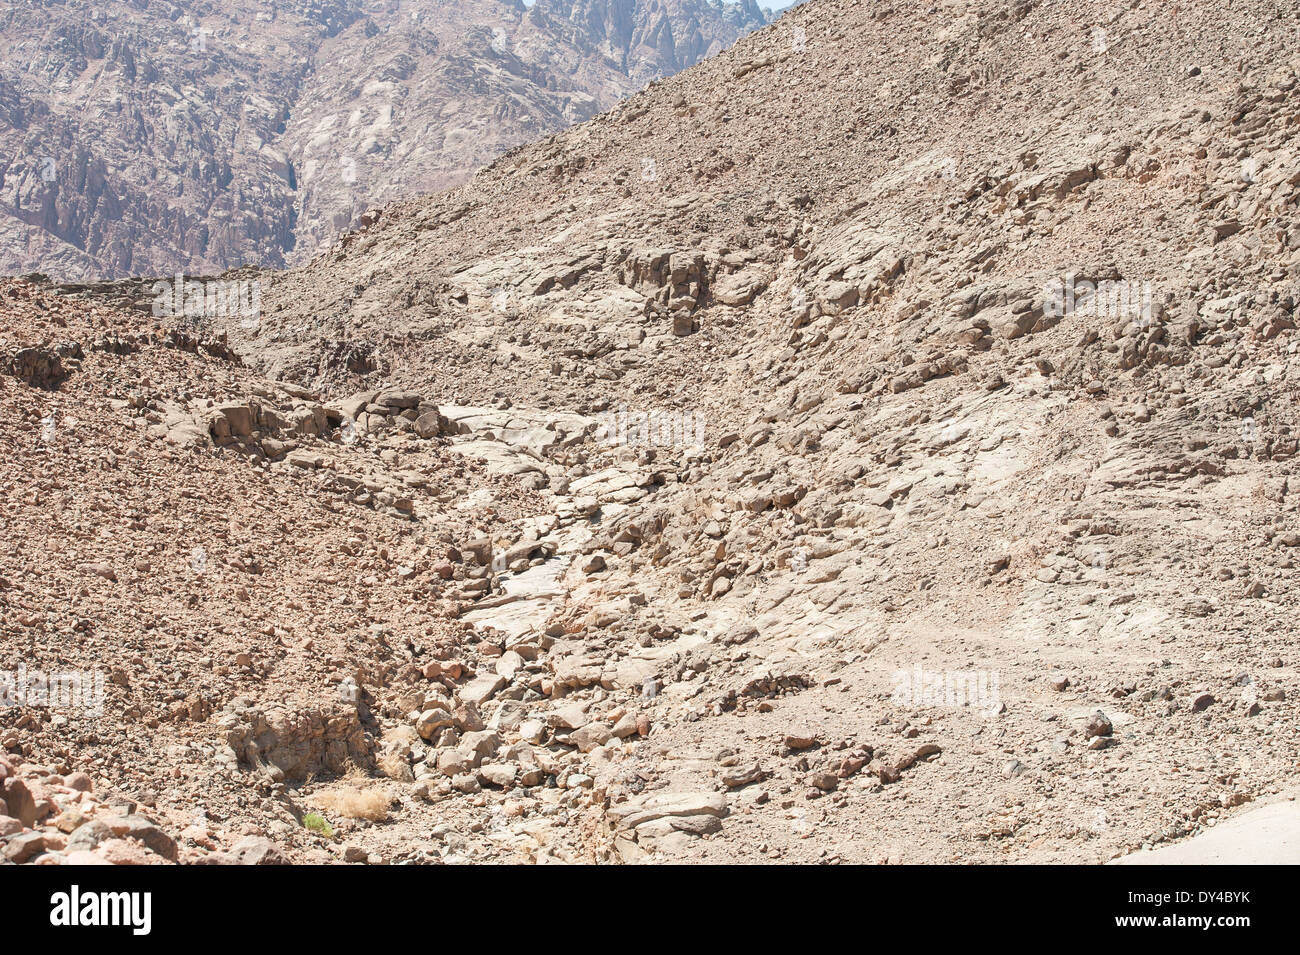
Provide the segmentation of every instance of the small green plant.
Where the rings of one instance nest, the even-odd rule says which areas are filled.
[[[328,839],[333,839],[335,834],[333,829],[325,818],[321,814],[313,812],[306,814],[303,818],[303,825],[309,830],[317,833]]]

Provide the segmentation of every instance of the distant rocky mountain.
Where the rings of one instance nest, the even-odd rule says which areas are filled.
[[[139,0],[108,4],[35,0],[0,13],[0,275],[38,270],[60,278],[208,272],[250,263],[275,267],[307,260],[322,243],[355,223],[364,210],[392,199],[454,185],[507,149],[592,117],[658,77],[678,72],[766,22],[754,0],[539,0],[530,7],[516,0],[349,0],[288,4],[257,0],[175,3]]]

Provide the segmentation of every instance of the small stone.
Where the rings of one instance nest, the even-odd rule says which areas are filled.
[[[452,716],[447,710],[440,708],[433,708],[422,712],[416,720],[416,730],[421,737],[426,740],[432,740],[440,730],[453,725],[454,721]]]
[[[436,764],[438,770],[447,776],[457,777],[465,773],[472,768],[472,760],[469,755],[456,749],[448,749],[439,753]]]
[[[24,827],[30,828],[35,825],[37,816],[36,802],[25,782],[17,778],[10,778],[5,780],[3,794],[9,815],[19,820]]]
[[[460,731],[466,733],[481,732],[486,728],[477,705],[466,701],[456,708],[453,717],[456,728]]]
[[[115,865],[143,865],[164,864],[165,860],[148,850],[146,846],[136,840],[125,838],[110,838],[101,843],[95,852],[105,860]]]
[[[514,785],[517,769],[513,764],[487,764],[479,769],[479,778],[481,782],[500,788],[506,788]]]
[[[798,751],[812,748],[818,745],[818,735],[810,730],[806,729],[797,729],[786,733],[783,739],[785,746],[792,750]]]
[[[544,738],[545,732],[545,726],[541,720],[533,719],[529,719],[521,722],[518,729],[521,740],[534,744],[540,744]]]
[[[485,760],[495,755],[501,746],[501,737],[496,731],[488,730],[466,732],[461,740],[460,749],[468,754],[476,767]]]
[[[808,783],[819,790],[827,792],[834,791],[837,787],[839,782],[839,778],[836,774],[829,772],[819,772],[811,774],[808,778]]]
[[[83,850],[87,851],[95,849],[102,842],[113,837],[113,832],[104,821],[92,819],[74,830],[70,835],[67,846],[69,851]]]
[[[150,850],[171,861],[175,861],[177,857],[177,847],[175,841],[151,820],[144,816],[134,813],[129,815],[110,818],[105,821],[115,836],[134,839],[146,845]]]
[[[477,793],[482,789],[477,777],[468,773],[457,776],[453,778],[452,783],[453,788],[462,793],[468,794]]]
[[[766,773],[759,764],[755,763],[747,766],[728,769],[723,771],[721,778],[722,783],[729,788],[737,788],[753,784],[760,781],[766,777]]]
[[[870,762],[867,768],[869,773],[876,776],[882,784],[888,784],[898,781],[901,777],[901,773],[893,766],[880,759],[875,759]]]
[[[10,837],[6,842],[3,851],[4,857],[10,862],[16,864],[23,864],[46,850],[46,835],[42,832],[31,832]]]
[[[612,732],[614,736],[621,739],[637,734],[638,730],[638,726],[641,718],[639,714],[631,713],[626,713],[614,724]]]
[[[584,753],[589,753],[608,742],[613,736],[613,727],[606,723],[593,722],[570,734],[569,741]]]
[[[264,837],[253,835],[242,837],[232,848],[231,855],[235,863],[239,865],[285,865],[287,861],[274,844]]]
[[[421,438],[429,438],[434,437],[441,433],[442,423],[442,416],[434,410],[420,415],[414,420],[414,428],[417,435]]]
[[[669,820],[669,824],[673,830],[697,836],[712,834],[720,831],[723,827],[722,820],[715,815],[704,815],[674,817]]]
[[[55,828],[66,834],[71,834],[89,819],[75,806],[59,814],[52,822]]]
[[[567,730],[577,730],[591,721],[591,717],[587,714],[583,706],[575,703],[559,707],[546,714],[546,723],[554,729]]]
[[[1085,738],[1102,737],[1106,737],[1111,735],[1113,731],[1113,727],[1111,722],[1102,711],[1098,710],[1091,717],[1085,727]]]

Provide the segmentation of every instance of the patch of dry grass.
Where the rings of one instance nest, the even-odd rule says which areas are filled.
[[[342,784],[315,793],[311,801],[324,810],[342,817],[380,822],[387,819],[392,796],[383,788],[378,786],[361,786]]]

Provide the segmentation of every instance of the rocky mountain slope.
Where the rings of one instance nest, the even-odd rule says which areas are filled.
[[[200,802],[206,815],[182,850],[229,859],[260,851],[358,861],[1099,862],[1210,829],[1242,805],[1293,788],[1297,742],[1295,597],[1296,305],[1300,242],[1296,17],[1269,3],[1136,5],[965,2],[876,4],[816,0],[589,122],[508,154],[450,193],[389,205],[300,270],[264,274],[257,322],[147,320],[148,285],[7,286],[4,305],[7,526],[26,527],[0,559],[6,645],[26,645],[40,665],[110,670],[103,719],[32,708],[5,715],[4,745],[35,779],[86,771],[176,830]],[[40,850],[28,825],[20,852],[60,861],[59,837]]]
[[[540,0],[527,8],[517,0],[349,0],[289,5],[258,0],[176,4],[151,0],[106,4],[41,0],[0,10],[0,212],[4,217],[0,275],[39,271],[65,279],[210,272],[249,263],[273,266],[305,259],[374,204],[455,185],[501,152],[607,109],[632,91],[722,49],[765,19],[752,0],[728,5],[706,0]]]

